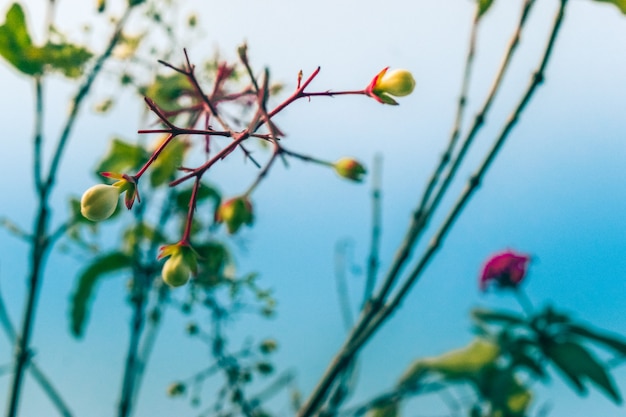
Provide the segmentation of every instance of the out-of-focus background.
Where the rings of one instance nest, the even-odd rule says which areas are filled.
[[[611,4],[582,0],[571,1],[545,80],[478,192],[453,229],[444,246],[401,309],[365,349],[361,357],[356,401],[390,387],[412,359],[463,346],[471,337],[468,309],[480,305],[518,308],[512,296],[480,293],[476,281],[481,264],[492,253],[509,247],[533,255],[526,290],[535,305],[555,304],[579,318],[626,335],[626,174],[626,53],[626,18]],[[201,60],[216,53],[235,59],[237,46],[246,40],[253,67],[268,66],[274,79],[285,83],[285,96],[294,87],[299,69],[306,75],[322,66],[311,90],[361,89],[385,66],[408,68],[418,82],[414,93],[392,108],[361,97],[318,98],[293,104],[276,119],[290,149],[332,160],[349,154],[371,165],[375,153],[383,154],[382,271],[389,264],[426,181],[445,146],[452,125],[474,7],[471,0],[407,1],[294,1],[193,1],[182,4],[181,16],[196,10],[204,37],[188,46],[192,60]],[[287,169],[279,164],[254,194],[256,223],[233,241],[240,271],[259,271],[262,285],[273,289],[279,303],[276,317],[268,321],[252,315],[236,319],[229,330],[234,346],[247,338],[277,337],[281,345],[276,359],[280,369],[295,368],[298,384],[305,394],[310,391],[346,335],[338,306],[333,264],[336,245],[348,242],[353,248],[354,273],[348,279],[355,310],[360,302],[371,226],[369,183],[355,185],[318,166],[293,161]],[[68,300],[82,260],[56,251],[49,261],[35,328],[35,357],[69,401],[77,416],[106,417],[115,411],[130,316],[123,279],[111,279],[100,284],[85,338],[77,341],[68,333]],[[29,229],[34,209],[31,172],[32,86],[4,63],[0,67],[0,124],[2,128],[1,213]],[[84,111],[71,139],[53,200],[56,220],[63,218],[68,195],[78,196],[97,181],[91,172],[113,134],[134,139],[137,130],[146,127],[143,100],[125,93],[106,117]],[[148,369],[135,416],[194,415],[186,400],[165,397],[166,385],[201,368],[208,358],[205,346],[183,338],[185,318],[175,313],[168,315]],[[485,126],[452,191],[458,193],[518,100],[541,56],[558,0],[539,1],[529,19],[519,49]],[[466,124],[481,105],[519,15],[522,1],[496,1],[479,28],[476,60],[469,96]],[[617,416],[625,412],[595,390],[581,399],[557,378],[535,398],[535,409],[551,402],[551,416]],[[0,288],[15,323],[20,316],[25,289],[27,246],[0,229]],[[227,196],[241,193],[252,180],[255,168],[235,156],[208,176]],[[95,16],[92,2],[58,1],[57,20],[62,29],[81,40],[80,27]],[[46,131],[56,132],[67,110],[65,106],[73,90],[62,80],[48,84]],[[28,381],[21,416],[55,415],[36,385]],[[415,403],[410,416],[444,416],[447,408],[435,398]],[[44,1],[23,0],[31,27],[41,36]],[[11,361],[11,344],[0,334],[0,365]],[[94,103],[108,95],[105,78],[90,101]],[[616,370],[619,388],[626,391],[626,370]],[[8,374],[0,375],[0,399],[8,389]],[[288,401],[275,403],[282,416],[289,414]],[[91,38],[96,44],[103,27],[95,25]],[[0,1],[0,14],[4,16],[10,2]],[[172,62],[182,63],[182,51]]]

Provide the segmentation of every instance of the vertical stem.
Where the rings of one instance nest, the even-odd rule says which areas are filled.
[[[379,266],[379,253],[382,217],[381,202],[382,156],[379,154],[375,156],[372,172],[372,227],[371,234],[370,253],[368,257],[367,268],[367,274],[366,283],[364,289],[363,306],[369,301],[373,293]]]
[[[15,366],[12,382],[10,386],[9,402],[7,406],[7,417],[15,417],[17,414],[23,379],[30,357],[29,341],[31,337],[35,314],[35,310],[40,290],[40,281],[46,258],[48,253],[47,237],[47,230],[49,211],[47,204],[47,194],[43,191],[40,195],[39,207],[35,222],[32,246],[30,260],[31,269],[28,280],[28,291],[27,300],[24,309],[21,330],[15,348]]]
[[[149,277],[145,276],[146,274],[136,270],[134,276],[141,281],[137,286],[141,288],[134,290],[133,299],[133,316],[131,324],[131,335],[125,363],[121,397],[118,408],[118,417],[126,417],[130,415],[133,406],[132,399],[134,398],[135,384],[139,364],[138,355],[139,345],[144,327],[145,321],[146,293],[146,281],[149,281]]]
[[[45,179],[41,176],[42,170],[41,152],[42,140],[43,98],[41,81],[36,79],[36,121],[34,145],[34,168],[35,182],[38,193],[38,206],[33,227],[30,261],[30,270],[28,280],[28,292],[23,314],[21,329],[15,348],[15,368],[13,374],[13,379],[10,385],[9,402],[7,406],[7,417],[16,417],[24,379],[25,371],[28,366],[30,351],[29,347],[33,329],[36,310],[45,264],[50,247],[49,224],[50,209],[48,203],[55,181],[59,166],[70,135],[80,108],[105,62],[110,56],[121,35],[122,28],[130,13],[130,5],[118,23],[105,51],[100,55],[73,99],[70,114],[67,119],[54,151],[47,177]]]

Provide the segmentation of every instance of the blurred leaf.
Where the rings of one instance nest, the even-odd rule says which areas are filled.
[[[72,334],[76,337],[82,337],[89,306],[95,286],[100,278],[104,275],[122,270],[131,266],[132,259],[124,253],[118,252],[111,252],[97,258],[79,275],[75,291],[70,300],[70,322]]]
[[[489,9],[492,5],[494,0],[478,0],[478,8],[479,6],[478,16],[479,18],[483,16]]]
[[[116,138],[111,141],[109,149],[104,157],[96,169],[96,173],[105,172],[123,173],[129,170],[135,169],[140,167],[142,163],[146,161],[149,157],[146,151],[141,146],[130,144],[120,139]]]
[[[526,368],[536,377],[540,379],[546,379],[548,375],[544,369],[539,361],[526,354],[521,352],[517,352],[512,358],[514,365]]]
[[[221,199],[221,195],[217,189],[210,185],[206,184],[202,182],[197,192],[196,200],[198,204],[208,199],[214,202],[215,207],[219,206]],[[181,191],[176,198],[176,206],[180,211],[184,212],[188,212],[188,207],[192,192],[192,188],[191,187]]]
[[[194,245],[194,248],[198,254],[198,259],[199,271],[196,278],[196,283],[211,286],[218,284],[226,279],[223,274],[225,268],[231,261],[231,257],[227,248],[222,244],[218,242],[210,242],[200,245]]]
[[[483,309],[472,309],[471,314],[472,318],[475,320],[488,323],[494,323],[517,324],[525,324],[526,322],[524,318],[520,315],[515,313],[502,311],[495,311]]]
[[[4,24],[0,28],[0,54],[19,71],[28,75],[34,75],[43,73],[43,63],[32,56],[35,49],[32,44],[32,41],[26,26],[26,21],[23,9],[18,3],[14,3],[9,9],[6,15]]]
[[[483,369],[493,365],[500,353],[500,349],[496,344],[481,338],[476,338],[467,346],[463,348],[451,351],[437,357],[421,359],[413,362],[400,378],[398,384],[401,386],[415,386],[424,375],[428,372],[437,372],[447,379],[461,379],[465,378],[472,379],[476,377]]]
[[[185,75],[178,73],[166,76],[157,75],[155,81],[150,85],[141,89],[140,93],[151,99],[162,109],[166,111],[179,110],[180,106],[177,101],[187,93],[192,92],[192,87],[189,81]]]
[[[554,342],[548,345],[545,353],[552,361],[568,378],[574,385],[580,393],[585,393],[585,388],[582,383],[583,379],[588,378],[599,388],[604,392],[617,404],[621,404],[621,398],[610,376],[605,369],[593,355],[581,345],[570,341],[563,342]]]
[[[60,72],[66,76],[73,78],[81,75],[84,64],[92,57],[92,53],[86,49],[69,43],[55,43],[49,42],[43,47],[34,46],[27,27],[24,11],[18,3],[14,3],[8,10],[4,23],[0,28],[0,54],[19,71],[27,75],[42,75],[45,69],[49,69]]]
[[[179,138],[175,138],[169,142],[159,155],[150,168],[150,182],[152,187],[157,187],[173,179],[178,168],[182,165],[185,152],[188,148],[188,144]]]
[[[491,404],[491,408],[496,411],[489,415],[495,416],[499,415],[509,417],[522,417],[526,415],[526,410],[530,404],[532,397],[531,391],[518,380],[511,368],[503,368],[491,367],[483,373],[478,381],[479,389],[483,397],[487,399]]]
[[[610,3],[614,5],[624,14],[626,14],[626,0],[594,0],[598,2],[603,2]]]
[[[598,342],[606,346],[623,355],[626,355],[626,341],[621,336],[604,334],[583,326],[571,324],[566,327],[572,333],[584,337],[593,341]]]
[[[68,78],[77,78],[82,74],[84,66],[87,62],[92,57],[92,53],[86,49],[69,43],[55,44],[50,42],[42,48],[38,48],[39,53],[41,54],[40,58],[45,66],[50,66],[50,69],[60,72]]]
[[[396,417],[400,415],[399,409],[399,405],[397,401],[391,401],[384,404],[378,405],[370,409],[366,415],[366,417]]]
[[[126,252],[131,252],[135,246],[144,242],[151,244],[155,243],[160,244],[166,244],[166,237],[153,227],[144,222],[138,222],[124,231],[123,238],[123,246]]]

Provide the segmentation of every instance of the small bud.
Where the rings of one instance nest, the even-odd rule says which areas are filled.
[[[340,158],[334,165],[335,170],[338,175],[344,178],[354,181],[358,182],[362,182],[363,178],[366,173],[366,169],[359,162],[354,159],[350,158]]]
[[[158,259],[170,256],[164,264],[162,270],[162,277],[165,283],[173,287],[178,287],[186,284],[189,280],[191,274],[197,272],[197,264],[196,255],[191,247],[177,243],[177,244],[162,246]]]
[[[182,254],[175,254],[170,256],[163,266],[162,275],[164,282],[173,287],[181,286],[187,283],[190,277],[191,271],[184,261]]]
[[[191,336],[195,335],[199,333],[199,329],[198,325],[194,322],[191,322],[187,324],[186,329],[187,334]]]
[[[122,190],[118,187],[102,184],[98,184],[88,189],[83,195],[81,199],[81,214],[86,218],[92,221],[101,221],[110,217],[114,212],[118,203],[119,196]]]
[[[182,382],[174,382],[169,385],[167,389],[167,395],[170,397],[175,397],[180,396],[184,394],[186,390],[186,385]]]
[[[243,224],[250,226],[253,222],[253,211],[251,202],[247,197],[243,196],[230,199],[220,205],[216,212],[215,221],[219,223],[223,222],[226,223],[227,229],[230,234],[236,233]]]
[[[265,375],[271,374],[273,372],[274,368],[272,364],[268,362],[263,361],[257,363],[256,366],[257,369],[260,374]]]
[[[376,75],[366,90],[369,96],[384,104],[390,104],[395,105],[399,104],[392,98],[406,96],[412,93],[416,83],[412,75],[408,70],[402,69],[396,69],[388,72],[388,67],[383,69],[380,73]]]
[[[268,354],[274,352],[278,347],[276,340],[272,339],[267,339],[263,341],[262,341],[259,346],[259,350],[264,354]]]

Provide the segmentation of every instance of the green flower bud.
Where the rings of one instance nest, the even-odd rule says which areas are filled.
[[[162,277],[165,283],[173,287],[178,287],[187,283],[190,277],[191,271],[190,267],[186,262],[182,252],[181,251],[177,251],[169,257],[162,267]]]
[[[248,198],[244,196],[230,199],[220,205],[216,212],[215,218],[216,222],[220,223],[222,222],[226,223],[227,229],[230,234],[236,233],[243,224],[250,226],[253,222],[253,212],[252,205]]]
[[[110,217],[114,212],[118,203],[119,196],[122,190],[118,187],[102,184],[98,184],[88,189],[83,195],[81,199],[81,214],[86,218],[92,221],[101,221]]]
[[[366,173],[364,166],[354,159],[345,157],[340,159],[334,164],[334,168],[337,174],[342,177],[350,180],[358,182],[362,182],[363,178]]]

